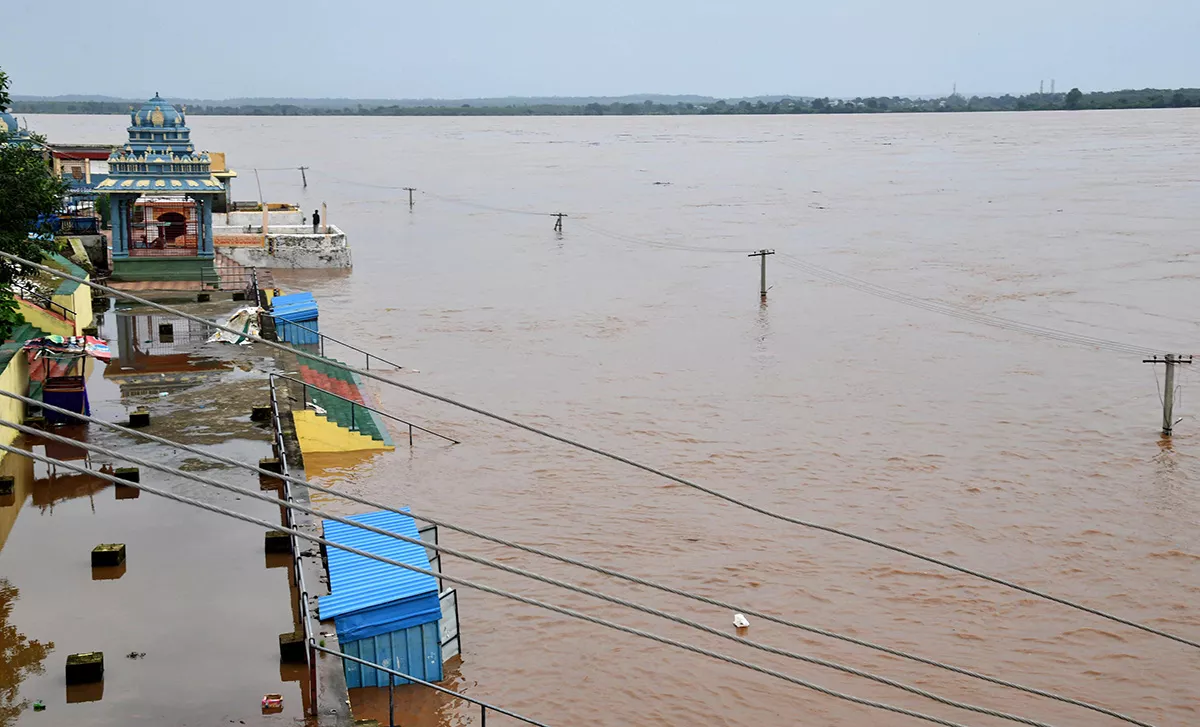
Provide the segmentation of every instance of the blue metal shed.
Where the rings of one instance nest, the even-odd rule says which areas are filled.
[[[313,294],[309,292],[298,293],[274,297],[272,301],[272,312],[276,321],[276,330],[279,340],[297,344],[319,344],[318,308]]]
[[[442,680],[442,657],[438,622],[442,615],[436,578],[329,547],[327,557],[331,594],[319,598],[320,620],[334,619],[342,652],[433,682]],[[326,519],[323,523],[325,537],[331,541],[427,570],[432,570],[426,548]],[[413,538],[420,538],[413,517],[391,512],[374,512],[352,517],[348,519]],[[345,671],[348,687],[388,686],[388,674],[346,660]]]

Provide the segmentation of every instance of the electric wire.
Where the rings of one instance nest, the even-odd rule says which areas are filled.
[[[886,685],[949,706],[1036,727],[1050,727],[1046,723],[984,707],[956,701],[911,685],[843,664],[782,649],[741,637],[677,615],[520,568],[507,565],[440,544],[431,543],[292,502],[285,502],[281,506],[310,515],[326,518],[345,525],[427,548],[431,550],[574,592],[670,621],[764,652],[838,671]],[[280,500],[275,497],[168,466],[92,443],[79,441],[26,426],[0,420],[0,424],[28,435],[40,437],[110,457],[273,504],[280,504]]]
[[[0,450],[146,492],[232,518],[366,558],[446,581],[461,586],[547,610],[614,630],[702,655],[791,683],[842,700],[911,717],[947,727],[967,727],[962,724],[894,705],[867,699],[840,692],[779,671],[685,642],[614,622],[473,581],[428,570],[369,552],[315,535],[137,482],[132,482],[70,462],[23,450],[1,443]]]
[[[249,471],[261,476],[285,480],[290,484],[342,498],[363,505],[411,517],[473,537],[617,578],[710,605],[742,613],[781,625],[853,644],[990,683],[1087,709],[1142,727],[1154,726],[1110,709],[1062,695],[1026,686],[835,632],[811,626],[661,584],[584,561],[508,540],[450,523],[411,508],[406,512],[385,504],[281,474],[198,447],[181,443],[44,403],[31,398],[0,390],[0,395],[104,427],[117,432],[138,437]]]
[[[782,253],[779,258],[781,263],[823,280],[848,287],[895,302],[972,322],[1067,343],[1112,351],[1118,353],[1143,356],[1158,353],[1157,349],[1090,336],[1068,332],[978,312],[945,302],[923,298],[875,284],[815,265],[790,254]]]
[[[810,521],[777,512],[646,464],[461,401],[405,383],[387,378],[369,370],[361,370],[331,359],[330,364],[359,375],[526,431],[606,458],[683,485],[749,511],[783,522],[849,539],[903,555],[1036,597],[1198,649],[1200,642],[995,576],[871,537],[840,528]],[[275,349],[302,356],[311,355],[282,344],[264,339],[143,298],[30,261],[0,250],[0,258],[16,261],[55,276],[75,281],[88,287],[230,333]]]

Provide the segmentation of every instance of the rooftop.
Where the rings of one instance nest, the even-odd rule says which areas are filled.
[[[435,601],[438,588],[435,578],[335,548],[328,548],[327,557],[331,594],[319,598],[320,618],[326,620],[392,603],[434,595]],[[325,537],[331,541],[430,571],[429,557],[424,547],[326,519],[323,523]],[[383,511],[354,516],[347,519],[413,538],[419,538],[417,527],[412,517],[391,512]]]

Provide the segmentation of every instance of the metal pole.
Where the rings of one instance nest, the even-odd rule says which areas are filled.
[[[1174,354],[1166,354],[1165,359],[1166,370],[1163,403],[1163,420],[1162,431],[1165,436],[1171,436],[1174,422],[1173,412],[1174,386],[1176,359]]]
[[[318,716],[318,693],[317,674],[316,651],[310,638],[309,647],[309,666],[310,712],[313,717]],[[305,604],[305,609],[304,618],[308,618],[307,609],[307,604]]]
[[[306,174],[305,172],[307,168],[306,166],[298,167],[302,174],[302,178],[303,186],[305,189],[307,186]]]
[[[389,675],[389,727],[395,727],[394,718],[394,681],[395,677],[393,675]]]
[[[767,257],[765,253],[760,256],[761,262],[760,291],[761,298],[765,299],[767,295]]]
[[[352,402],[351,407],[351,422],[350,431],[356,431],[355,426],[355,415],[356,407]]]
[[[413,445],[413,427],[410,423],[408,426],[409,431],[410,447],[410,449]]]
[[[486,706],[481,706],[481,727],[486,727],[486,717],[487,711]]]

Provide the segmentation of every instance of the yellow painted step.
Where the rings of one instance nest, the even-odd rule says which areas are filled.
[[[374,450],[393,451],[395,447],[340,426],[311,410],[293,411],[296,431],[302,453],[347,452]]]

